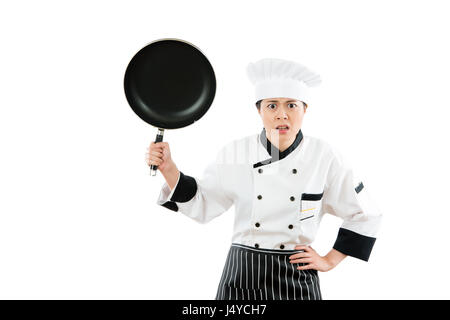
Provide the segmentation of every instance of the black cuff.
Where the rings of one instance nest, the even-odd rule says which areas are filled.
[[[173,211],[178,211],[178,207],[176,203],[171,201],[166,201],[165,203],[161,204],[163,206]]]
[[[344,228],[340,228],[338,234],[336,241],[333,248],[342,253],[365,261],[368,261],[373,247],[375,242],[376,238],[365,236]]]
[[[186,175],[184,175],[180,170],[180,175],[178,183],[172,196],[169,201],[178,202],[187,202],[192,199],[195,195],[197,191],[197,184],[194,178],[190,176]]]

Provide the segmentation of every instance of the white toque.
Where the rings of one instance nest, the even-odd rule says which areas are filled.
[[[308,87],[318,86],[321,82],[321,76],[306,67],[296,62],[279,59],[265,58],[254,63],[250,63],[247,67],[247,74],[250,80],[255,87],[255,95],[256,101],[268,98],[290,98],[302,101],[308,104],[310,98],[308,94]]]

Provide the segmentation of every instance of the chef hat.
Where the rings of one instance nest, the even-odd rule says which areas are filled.
[[[296,62],[279,59],[265,58],[254,63],[250,63],[247,67],[247,74],[250,80],[255,87],[255,95],[256,101],[263,99],[281,97],[290,98],[302,101],[308,103],[310,98],[308,94],[308,87],[318,86],[321,82],[320,76],[306,67]]]

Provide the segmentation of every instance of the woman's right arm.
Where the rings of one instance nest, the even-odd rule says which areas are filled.
[[[234,201],[226,195],[222,187],[220,176],[222,167],[217,163],[217,159],[209,164],[206,168],[201,179],[197,179],[185,174],[179,170],[171,158],[169,146],[167,142],[162,142],[156,143],[152,142],[150,146],[147,158],[147,163],[158,165],[158,168],[165,178],[166,182],[162,187],[157,203],[173,211],[178,211],[200,223],[205,223],[220,215],[231,207]]]

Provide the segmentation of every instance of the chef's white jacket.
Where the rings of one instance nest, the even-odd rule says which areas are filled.
[[[208,165],[200,179],[180,173],[176,186],[171,190],[165,181],[162,187],[157,203],[171,210],[180,212],[200,223],[205,223],[224,213],[234,204],[236,209],[232,242],[261,248],[293,250],[296,245],[309,245],[313,242],[323,215],[327,213],[342,218],[343,222],[333,248],[345,254],[367,261],[374,245],[382,216],[374,202],[370,198],[365,184],[357,177],[338,151],[322,139],[304,135],[300,129],[295,140],[289,148],[281,152],[268,140],[264,128],[261,133],[235,140],[224,146],[218,153],[215,160]]]

